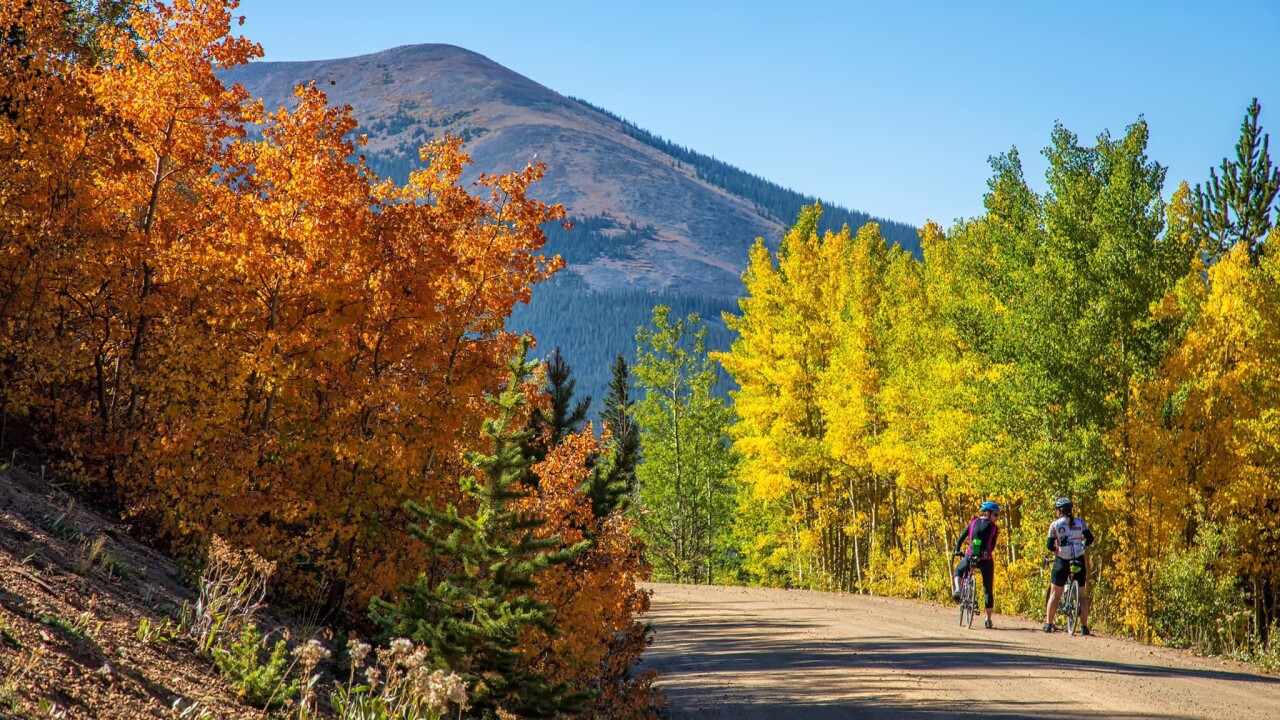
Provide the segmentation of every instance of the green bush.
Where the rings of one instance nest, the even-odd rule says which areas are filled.
[[[226,648],[214,648],[213,653],[216,667],[245,701],[256,707],[267,709],[276,709],[287,703],[298,692],[298,682],[288,680],[289,667],[285,640],[278,640],[268,654],[261,635],[256,625],[248,624],[243,627],[239,639]]]
[[[1268,672],[1275,673],[1280,673],[1280,622],[1272,625],[1268,634],[1269,641],[1264,643],[1256,632],[1253,637],[1253,642],[1248,652],[1242,659],[1252,663]]]
[[[1158,636],[1169,646],[1189,647],[1206,654],[1230,654],[1238,652],[1250,646],[1249,609],[1237,587],[1235,575],[1227,569],[1218,567],[1221,558],[1235,556],[1229,536],[1220,529],[1210,525],[1200,527],[1192,547],[1175,551],[1166,556],[1160,565],[1162,570],[1153,581],[1158,610],[1152,624]]]

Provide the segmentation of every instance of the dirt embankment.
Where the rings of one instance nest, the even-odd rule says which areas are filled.
[[[0,719],[65,717],[69,720],[137,720],[147,718],[261,719],[262,712],[241,702],[207,661],[195,656],[191,642],[160,633],[184,601],[193,598],[174,562],[132,540],[104,516],[77,503],[31,474],[0,467]],[[144,620],[157,633],[149,641],[138,637]]]
[[[658,684],[669,695],[667,713],[672,720],[688,718],[746,720],[773,718],[792,720],[880,719],[931,720],[949,718],[1229,718],[1233,720],[1280,717],[1280,678],[1263,675],[1239,663],[1196,657],[1185,651],[1151,647],[1114,637],[1047,635],[1027,619],[996,615],[994,629],[959,628],[954,608],[903,600],[802,591],[655,584],[650,620],[656,628],[656,640],[644,662],[663,673]]]

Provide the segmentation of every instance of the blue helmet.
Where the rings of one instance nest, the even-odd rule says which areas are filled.
[[[1000,506],[996,502],[992,501],[984,501],[980,507],[980,511],[989,511],[993,513],[1000,513]]]

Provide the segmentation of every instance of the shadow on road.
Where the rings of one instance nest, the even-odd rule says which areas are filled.
[[[824,627],[817,624],[769,621],[755,618],[748,622],[684,621],[678,629],[661,629],[662,647],[655,647],[648,657],[665,664],[675,661],[682,667],[699,667],[710,673],[718,667],[739,672],[788,671],[811,669],[857,669],[888,665],[905,671],[955,671],[970,668],[983,670],[984,674],[1021,669],[1039,670],[1047,673],[1088,672],[1164,678],[1181,677],[1251,683],[1263,686],[1280,686],[1280,678],[1228,671],[1118,662],[1056,655],[1032,646],[985,639],[969,641],[932,639],[911,640],[888,636],[874,636],[852,639],[803,642],[781,638],[815,636]],[[664,658],[669,652],[680,657]]]
[[[1071,677],[1086,697],[1091,684],[1106,675],[1224,681],[1270,690],[1280,686],[1280,679],[1230,671],[1081,658],[1081,646],[1059,655],[1051,648],[999,640],[997,633],[975,631],[974,638],[833,637],[831,627],[816,623],[773,621],[756,616],[739,621],[682,619],[678,626],[660,627],[658,640],[646,655],[645,664],[666,676],[657,682],[669,695],[674,717],[723,718],[737,720],[798,717],[822,720],[842,718],[903,718],[907,720],[932,720],[944,718],[1141,718],[1198,717],[1193,715],[1102,713],[1066,706],[1052,699],[1016,701],[945,701],[908,699],[914,690],[937,680],[933,673],[944,673],[947,684],[982,678],[986,683],[1003,676],[1059,682]]]
[[[801,717],[806,720],[941,720],[979,718],[1005,720],[1198,720],[1199,715],[1172,715],[1165,713],[1136,714],[1107,711],[1093,712],[1065,709],[1060,706],[1042,702],[1011,703],[1003,702],[999,708],[986,704],[968,707],[945,703],[912,703],[908,705],[895,698],[858,698],[824,703],[808,701],[766,701],[734,699],[717,704],[713,707],[700,707],[689,713],[663,716],[669,718],[695,717],[701,720],[733,720],[745,718],[776,718],[780,720]],[[673,696],[671,701],[674,705],[679,700]]]

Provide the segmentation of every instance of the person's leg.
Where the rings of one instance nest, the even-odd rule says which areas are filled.
[[[1056,558],[1051,573],[1051,587],[1046,607],[1045,632],[1051,631],[1062,594],[1069,575],[1069,568],[1063,558]]]
[[[993,592],[994,570],[994,562],[991,558],[978,564],[981,573],[984,591],[984,595],[986,616],[986,626],[991,628],[994,599]]]
[[[1046,623],[1051,625],[1054,621],[1058,605],[1062,594],[1064,590],[1064,586],[1060,585],[1052,585],[1046,609]]]
[[[970,557],[966,554],[957,566],[953,572],[953,601],[958,601],[960,593],[959,579],[969,567],[970,561]]]
[[[1090,606],[1091,592],[1090,587],[1087,583],[1087,570],[1084,559],[1080,558],[1081,572],[1076,575],[1080,590],[1081,598],[1080,621],[1083,628],[1087,628]]]

